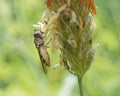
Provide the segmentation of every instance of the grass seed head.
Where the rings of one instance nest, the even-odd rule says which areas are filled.
[[[93,20],[93,17],[96,13],[96,8],[94,2],[94,0],[46,0],[46,2],[48,10],[44,13],[43,18],[44,20],[43,24],[45,31],[49,35],[47,35],[48,37],[46,38],[50,38],[51,42],[51,48],[52,50],[59,49],[61,52],[62,56],[60,56],[60,65],[62,65],[62,63],[65,67],[67,66],[68,68],[65,68],[69,71],[80,77],[82,77],[89,68],[93,60],[94,54],[96,50],[97,45],[96,44],[93,48],[92,46],[93,32],[93,28],[95,24]]]

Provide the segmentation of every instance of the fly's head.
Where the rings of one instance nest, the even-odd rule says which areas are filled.
[[[42,36],[40,35],[42,35],[40,31],[36,31],[34,34],[34,42],[37,48],[38,48],[44,45],[42,38]]]

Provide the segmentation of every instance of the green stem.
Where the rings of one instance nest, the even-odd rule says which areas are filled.
[[[83,78],[77,77],[78,78],[78,82],[79,86],[80,96],[84,96],[83,90],[82,79]]]

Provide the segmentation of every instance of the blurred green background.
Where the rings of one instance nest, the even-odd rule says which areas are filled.
[[[41,20],[41,16],[45,8],[44,1],[40,0],[0,0],[0,96],[79,96],[79,92],[76,77],[64,70],[64,68],[59,68],[54,71],[51,67],[47,76],[43,73],[37,52],[33,42],[33,35],[34,29],[33,31],[32,25],[36,23],[39,20]],[[89,70],[85,75],[83,81],[85,96],[120,96],[120,39],[120,0],[96,0],[97,10],[97,14],[95,17],[95,21],[97,26],[97,30],[95,30],[94,35],[94,43],[98,43],[100,44],[98,48],[96,53],[95,58]],[[50,52],[51,58],[51,64],[53,65],[57,63],[58,57],[58,52],[54,53]]]

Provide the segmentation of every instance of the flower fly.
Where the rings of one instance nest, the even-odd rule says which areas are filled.
[[[50,60],[47,50],[46,50],[42,36],[42,32],[40,31],[36,31],[34,34],[34,42],[36,47],[38,51],[39,56],[43,69],[44,72],[47,73],[47,70],[46,66],[48,66],[49,68],[50,64]]]

